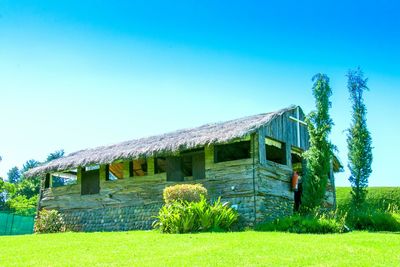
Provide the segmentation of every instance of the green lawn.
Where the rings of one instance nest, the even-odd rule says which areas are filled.
[[[356,232],[344,234],[324,235],[314,235],[265,232],[209,233],[176,235],[162,234],[156,232],[138,231],[129,232],[97,233],[69,233],[17,236],[6,236],[0,237],[0,266],[155,266],[311,266],[400,266],[400,233],[378,233]]]

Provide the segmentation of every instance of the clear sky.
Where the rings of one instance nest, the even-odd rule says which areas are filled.
[[[331,114],[335,123],[331,139],[338,146],[340,159],[347,166],[346,130],[350,123],[350,109],[345,75],[348,69],[361,66],[369,80],[370,92],[364,94],[368,110],[368,125],[372,134],[374,150],[373,174],[370,178],[370,186],[400,186],[397,167],[400,147],[397,137],[400,130],[398,102],[400,97],[400,4],[396,1],[317,1],[272,1],[164,1],[56,1],[0,0],[0,154],[4,159],[0,164],[0,176],[6,176],[8,169],[15,165],[20,166],[28,159],[44,160],[48,153],[63,148],[68,153],[84,148],[98,146],[188,127],[276,110],[294,104],[300,105],[307,113],[314,108],[311,77],[318,72],[326,73],[330,78],[333,91]],[[337,185],[349,185],[346,172],[337,176]]]

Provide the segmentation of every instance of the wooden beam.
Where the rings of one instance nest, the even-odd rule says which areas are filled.
[[[291,151],[292,145],[289,143],[285,143],[285,149],[286,161],[286,165],[291,168],[292,168],[292,162]]]
[[[84,167],[78,167],[77,170],[77,184],[80,185],[81,185],[82,178],[82,174],[84,171]]]
[[[214,145],[209,145],[205,146],[205,169],[211,169],[214,164]]]
[[[153,176],[155,173],[155,162],[154,157],[149,157],[151,158],[147,158],[147,168],[148,176]]]
[[[258,133],[254,133],[251,137],[250,142],[250,155],[252,159],[254,157],[256,163],[259,162],[259,140]]]
[[[131,163],[133,161],[129,160],[125,160],[127,161],[123,161],[123,177],[124,179],[127,178],[131,177],[131,173],[130,169]]]
[[[266,157],[265,140],[265,136],[263,128],[258,131],[258,144],[259,158],[259,162],[262,164],[266,164]]]
[[[109,170],[108,165],[104,164],[101,164],[100,167],[99,171],[100,181],[107,181],[108,179],[108,172]]]

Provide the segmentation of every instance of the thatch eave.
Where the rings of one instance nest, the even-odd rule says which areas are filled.
[[[81,150],[71,153],[64,157],[39,166],[30,170],[25,173],[26,178],[41,175],[50,172],[63,171],[98,164],[109,164],[118,160],[131,160],[135,159],[175,153],[179,151],[210,145],[230,142],[236,139],[245,137],[254,133],[277,117],[296,108],[293,104],[290,107],[273,112],[246,117],[219,123],[208,124],[198,127],[180,130],[174,132],[127,141],[107,146],[101,146],[94,148]]]

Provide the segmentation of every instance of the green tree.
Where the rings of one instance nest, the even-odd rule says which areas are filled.
[[[62,149],[49,154],[47,157],[46,162],[49,162],[56,159],[60,158],[64,156],[64,150]]]
[[[25,196],[28,198],[30,198],[37,195],[39,192],[40,185],[40,181],[39,178],[35,177],[28,179],[25,178],[18,183],[17,182],[15,189],[15,195],[18,195]]]
[[[7,175],[8,179],[8,182],[12,183],[16,183],[20,181],[21,179],[21,173],[19,169],[16,166],[12,168],[8,171]]]
[[[5,183],[1,177],[0,179],[0,210],[2,210],[6,209],[6,194],[4,186]]]
[[[329,140],[329,135],[333,125],[332,119],[330,118],[329,111],[331,104],[329,99],[332,93],[329,83],[329,78],[324,74],[316,74],[312,80],[314,84],[312,89],[316,104],[316,111],[311,112],[307,117],[306,120],[310,137],[310,149],[303,154],[306,160],[306,167],[303,184],[302,202],[301,209],[302,213],[311,213],[320,207],[324,198],[330,170],[330,162],[333,155],[333,146]]]
[[[15,193],[16,189],[16,188],[15,184],[3,181],[4,180],[0,180],[0,210],[9,210],[9,201]]]
[[[351,174],[349,178],[352,188],[352,201],[355,208],[360,208],[364,202],[366,197],[368,184],[368,179],[372,171],[371,166],[373,158],[372,153],[372,139],[369,131],[367,127],[367,121],[366,117],[367,111],[363,98],[363,94],[365,90],[368,90],[367,83],[367,79],[360,68],[353,70],[349,70],[347,75],[348,81],[347,85],[350,95],[350,100],[352,104],[352,121],[347,135],[348,157],[349,162],[348,165]]]
[[[40,187],[40,177],[25,178],[24,173],[30,169],[39,166],[41,163],[33,159],[24,162],[21,172],[17,167],[11,169],[8,174],[8,178],[10,182],[5,182],[0,179],[0,209],[5,209],[10,210],[19,214],[31,215],[35,212],[35,208],[37,204],[37,200]],[[64,154],[64,150],[58,150],[48,155],[46,161],[47,162],[63,156]]]
[[[33,159],[29,159],[31,160],[26,161],[23,165],[21,172],[23,173],[29,170],[30,169],[34,168],[40,165],[40,162],[37,161]]]

